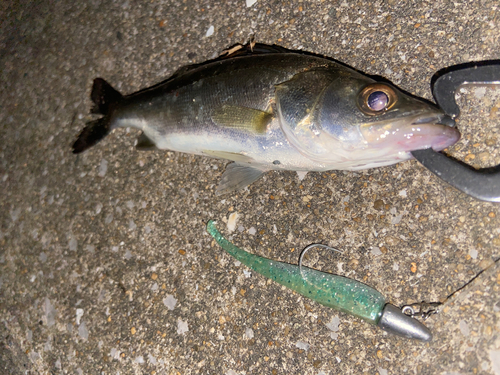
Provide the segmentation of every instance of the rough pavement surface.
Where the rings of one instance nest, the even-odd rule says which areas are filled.
[[[500,240],[500,205],[476,201],[447,186],[415,161],[362,172],[309,173],[302,181],[293,172],[273,172],[239,193],[220,197],[214,194],[226,162],[171,152],[138,152],[133,147],[138,130],[117,129],[100,144],[78,157],[69,148],[89,116],[92,79],[101,76],[125,94],[161,81],[185,64],[204,62],[235,43],[245,43],[253,34],[257,41],[327,55],[369,74],[382,76],[411,93],[431,100],[430,79],[440,68],[465,62],[500,58],[500,8],[495,0],[468,2],[345,1],[283,2],[271,0],[206,1],[53,1],[17,2],[5,0],[0,3],[0,191],[0,372],[7,374],[403,374],[500,374],[500,269],[498,263]],[[360,280],[376,288],[397,306],[422,301],[446,301],[441,312],[425,321],[434,334],[434,341],[424,344],[391,336],[357,319],[319,305],[253,273],[224,253],[204,230],[207,220],[218,220],[220,230],[236,244],[254,253],[296,264],[301,249],[316,241],[344,250],[342,255],[311,251],[307,265]],[[470,87],[457,95],[463,113],[457,124],[464,136],[448,153],[477,167],[500,165],[500,90]],[[231,233],[226,223],[231,219],[235,229]]]

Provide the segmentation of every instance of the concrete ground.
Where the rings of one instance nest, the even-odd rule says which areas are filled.
[[[226,162],[171,152],[138,152],[133,147],[138,131],[119,129],[97,146],[77,157],[69,147],[89,117],[91,81],[102,76],[123,93],[130,93],[163,80],[181,66],[215,57],[225,48],[254,36],[257,41],[330,56],[366,73],[380,75],[414,94],[431,100],[430,79],[440,68],[465,62],[500,58],[500,8],[496,0],[453,2],[441,0],[427,2],[383,1],[355,2],[339,1],[289,2],[258,0],[250,7],[243,1],[54,1],[16,2],[7,0],[0,3],[0,189],[0,372],[7,374],[423,374],[500,374],[500,268],[498,263],[500,240],[500,205],[479,202],[451,188],[414,161],[361,172],[309,173],[302,181],[293,172],[271,172],[245,190],[224,197],[214,195]],[[422,301],[446,301],[440,313],[425,321],[434,334],[434,341],[425,344],[391,336],[357,319],[314,303],[249,271],[224,253],[204,230],[209,219],[216,219],[222,232],[242,248],[270,258],[296,264],[300,249],[316,241],[344,250],[341,256],[312,251],[307,262],[312,266],[360,280],[379,290],[396,306]],[[472,88],[459,94],[462,115],[457,124],[464,137],[448,152],[477,167],[500,165],[500,90]],[[236,230],[230,234],[226,222],[237,212]]]

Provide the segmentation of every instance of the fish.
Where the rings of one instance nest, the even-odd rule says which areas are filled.
[[[264,258],[241,249],[226,239],[217,229],[214,221],[210,220],[207,224],[207,231],[225,251],[243,264],[259,274],[272,280],[320,304],[357,317],[388,332],[407,338],[423,341],[428,341],[432,340],[432,334],[426,326],[409,316],[393,305],[387,303],[385,297],[375,289],[354,279],[315,270],[301,265],[302,256],[309,247],[304,250],[299,261],[299,265],[295,265]]]
[[[293,51],[277,46],[254,44],[207,62],[182,68],[164,82],[128,95],[122,95],[101,77],[94,80],[91,95],[94,106],[91,112],[102,116],[86,124],[73,145],[73,153],[81,153],[99,142],[114,129],[124,127],[138,128],[141,132],[135,147],[140,150],[168,150],[230,160],[220,180],[215,194],[226,194],[246,187],[271,170],[285,170],[301,172],[339,170],[359,170],[384,166],[411,159],[411,151],[430,148],[440,151],[456,143],[460,137],[458,130],[448,124],[446,114],[433,104],[405,93],[385,81],[376,80],[332,59],[299,51]]]

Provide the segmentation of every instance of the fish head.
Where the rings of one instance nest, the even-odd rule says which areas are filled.
[[[456,143],[460,139],[460,134],[457,129],[448,125],[455,123],[444,112],[433,104],[411,96],[404,93],[389,84],[383,83],[372,83],[362,88],[357,96],[359,131],[366,146],[381,149],[386,149],[388,153],[406,155],[415,150],[432,148],[436,151],[440,151]]]
[[[445,113],[433,104],[406,94],[389,84],[380,82],[356,73],[337,76],[326,83],[318,88],[313,102],[309,107],[308,113],[301,117],[294,123],[286,123],[286,118],[281,119],[283,129],[289,140],[304,156],[335,169],[362,169],[391,164],[412,158],[411,151],[429,148],[439,151],[456,143],[461,136],[457,129],[448,124],[455,124]]]

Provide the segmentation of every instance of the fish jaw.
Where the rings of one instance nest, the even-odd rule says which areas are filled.
[[[455,144],[460,138],[460,132],[455,128],[439,123],[442,116],[436,116],[430,117],[421,116],[411,119],[403,119],[383,124],[378,124],[374,123],[360,126],[360,132],[364,140],[367,147],[372,147],[378,149],[386,149],[388,154],[408,154],[412,151],[431,148],[436,151],[440,151]]]

